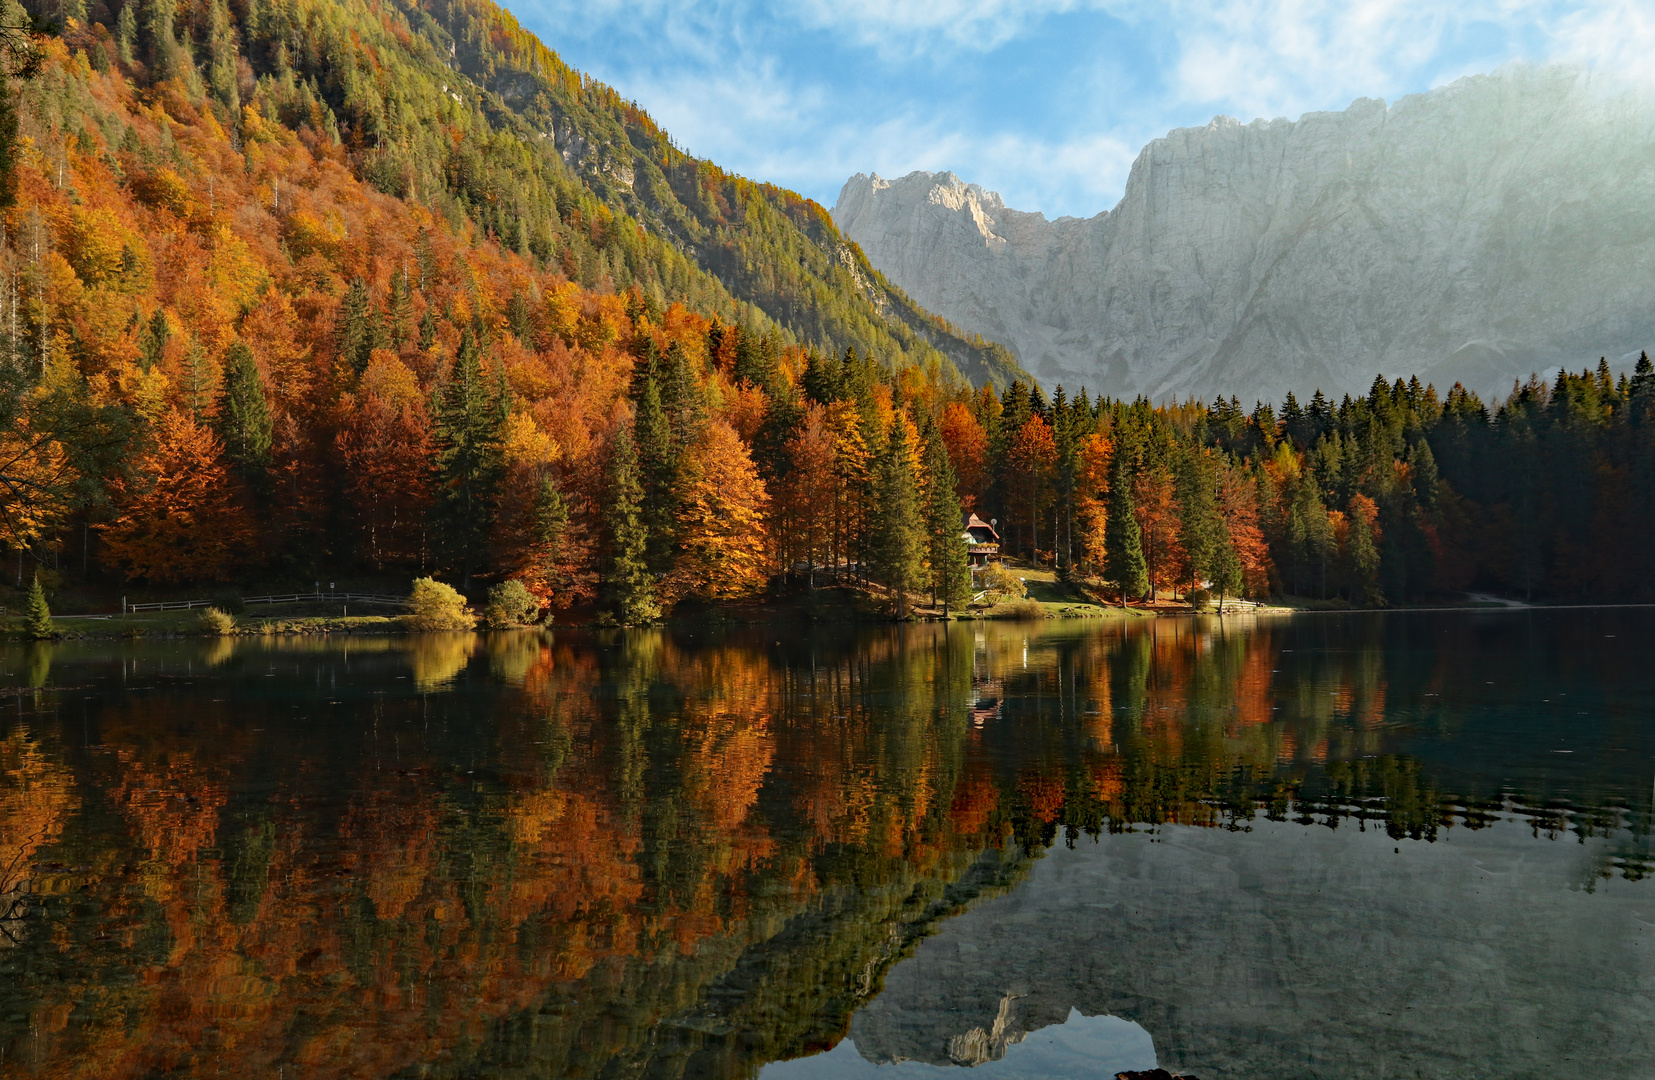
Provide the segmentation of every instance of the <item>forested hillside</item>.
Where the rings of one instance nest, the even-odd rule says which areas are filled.
[[[975,379],[1004,382],[1018,371],[1004,349],[964,339],[886,284],[838,233],[825,209],[790,192],[733,177],[672,147],[665,133],[615,91],[575,72],[494,4],[432,8],[355,0],[184,4],[167,1],[60,5],[51,0],[36,15],[63,19],[70,39],[95,38],[129,77],[144,85],[177,76],[205,95],[234,139],[240,135],[239,109],[250,103],[269,121],[314,129],[339,146],[348,168],[380,190],[431,207],[455,225],[469,218],[511,250],[558,269],[590,289],[638,287],[661,307],[674,300],[763,332],[776,328],[787,340],[839,353],[851,346],[891,364],[940,362],[934,343]]]
[[[61,578],[168,585],[439,573],[467,589],[516,578],[548,605],[595,604],[617,622],[646,622],[685,598],[719,601],[755,595],[781,575],[813,567],[884,586],[900,612],[920,593],[958,602],[968,589],[958,531],[962,507],[997,517],[1011,552],[1137,595],[1196,585],[1393,604],[1479,585],[1546,599],[1615,599],[1649,592],[1636,564],[1655,520],[1655,374],[1613,382],[1605,369],[1521,389],[1492,413],[1464,390],[1377,384],[1367,399],[1271,409],[1066,399],[1020,381],[973,390],[939,355],[833,283],[863,264],[807,270],[837,236],[817,208],[693,162],[605,88],[579,80],[493,8],[434,16],[329,3],[175,8],[154,3],[65,10],[62,34],[41,36],[20,92],[0,273],[0,514],[21,586],[30,562]],[[798,304],[779,324],[739,296],[745,289]],[[868,332],[859,347],[792,332],[814,318],[824,338]],[[445,67],[443,57],[474,70],[485,91]],[[727,286],[693,261],[725,266]]]

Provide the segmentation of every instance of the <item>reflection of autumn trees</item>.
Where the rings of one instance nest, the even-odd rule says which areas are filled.
[[[0,981],[0,1076],[207,1074],[370,1076],[417,1069],[432,1075],[746,1074],[756,1063],[832,1044],[887,970],[936,922],[983,893],[1012,885],[1041,846],[1104,831],[1174,823],[1234,827],[1259,814],[1429,838],[1450,825],[1481,825],[1512,793],[1453,782],[1449,766],[1404,752],[1391,733],[1399,714],[1430,727],[1440,698],[1477,674],[1474,661],[1416,649],[1399,620],[1352,623],[1333,644],[1313,622],[1247,624],[1164,620],[1129,627],[919,626],[777,634],[774,630],[434,636],[428,641],[173,643],[112,655],[67,642],[54,655],[54,683],[87,690],[41,692],[0,725],[0,886],[28,892],[27,918],[0,960],[23,977]],[[1532,810],[1537,830],[1608,829],[1619,821],[1606,794],[1598,811]],[[1466,720],[1442,713],[1443,735]]]

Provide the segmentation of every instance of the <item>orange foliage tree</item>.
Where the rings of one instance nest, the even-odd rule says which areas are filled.
[[[165,415],[154,435],[153,445],[135,461],[132,478],[115,477],[110,483],[118,508],[117,516],[104,530],[104,542],[112,558],[124,567],[129,577],[165,582],[224,580],[247,556],[254,532],[242,491],[223,462],[221,445],[212,431],[183,411],[174,410]]]

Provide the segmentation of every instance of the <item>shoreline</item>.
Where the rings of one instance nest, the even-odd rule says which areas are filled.
[[[651,628],[705,627],[709,625],[756,626],[798,623],[890,625],[900,622],[1066,622],[1158,618],[1249,618],[1309,615],[1357,615],[1435,613],[1498,614],[1590,610],[1655,609],[1655,603],[1520,604],[1512,603],[1383,607],[1315,608],[1265,604],[1234,611],[1106,606],[1093,603],[1036,602],[1045,610],[1042,615],[996,610],[1009,604],[946,616],[922,615],[900,620],[838,604],[824,612],[803,605],[743,607],[713,607],[649,624]],[[61,620],[84,624],[66,628],[54,617],[54,637],[47,639],[30,638],[19,617],[8,616],[0,639],[8,642],[196,638],[246,639],[330,635],[390,636],[448,632],[499,633],[529,630],[583,630],[622,629],[591,618],[508,627],[479,626],[469,631],[435,631],[408,627],[401,616],[295,616],[262,618],[225,633],[201,628],[192,612],[147,615],[69,616]]]

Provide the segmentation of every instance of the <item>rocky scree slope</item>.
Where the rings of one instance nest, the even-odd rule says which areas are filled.
[[[919,302],[962,328],[1011,345],[1023,365],[1042,379],[1124,396],[1241,395],[1273,400],[1288,392],[1365,390],[1375,374],[1423,376],[1444,389],[1456,382],[1500,397],[1531,373],[1595,363],[1601,354],[1627,368],[1655,334],[1655,95],[1573,67],[1512,66],[1396,102],[1361,99],[1344,111],[1242,124],[1221,116],[1205,127],[1175,130],[1139,153],[1120,204],[1090,219],[1057,218],[1007,208],[998,195],[952,175],[917,172],[895,181],[859,174],[845,183],[833,217],[878,268]]]

